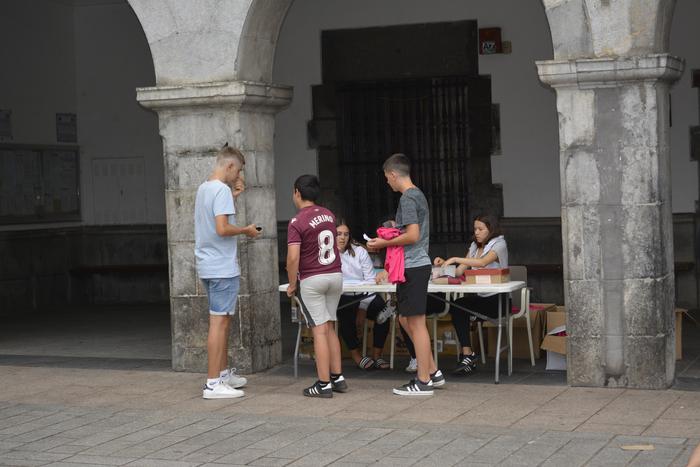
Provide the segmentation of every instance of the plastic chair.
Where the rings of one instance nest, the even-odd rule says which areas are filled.
[[[529,310],[530,304],[530,289],[526,286],[518,292],[514,293],[511,299],[514,307],[518,307],[519,311],[515,314],[508,310],[507,317],[507,329],[509,342],[508,363],[508,374],[512,374],[513,342],[513,320],[525,317],[528,337],[531,365],[535,367],[534,348],[532,337],[531,322]],[[527,285],[527,270],[525,266],[510,266],[510,278],[514,281],[524,281]]]

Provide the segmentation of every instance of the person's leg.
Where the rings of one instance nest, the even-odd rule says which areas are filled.
[[[330,381],[331,354],[329,350],[330,346],[329,341],[329,336],[332,334],[335,338],[337,343],[337,337],[331,325],[331,322],[326,322],[312,328],[312,333],[314,341],[314,348],[316,365],[318,378],[322,383],[326,383]]]
[[[359,348],[360,345],[357,337],[356,316],[356,305],[352,305],[337,310],[337,316],[340,335],[349,350],[354,361],[359,364],[362,357]],[[339,307],[351,301],[357,300],[357,296],[341,295]]]
[[[391,320],[387,320],[380,324],[375,321],[379,312],[384,309],[386,302],[377,294],[367,308],[367,318],[374,321],[373,332],[373,359],[381,358],[386,341],[390,328]],[[388,369],[388,364],[385,365]]]
[[[471,355],[472,353],[470,334],[470,322],[468,313],[463,310],[451,307],[450,312],[453,326],[455,330],[462,349],[462,355]]]
[[[227,335],[226,331],[228,318],[227,316],[216,315],[210,314],[209,321],[209,327],[207,344],[208,360],[208,364],[207,379],[219,378],[220,372],[224,367],[220,366],[225,357],[225,350]]]
[[[328,283],[328,287],[325,296],[325,304],[327,313],[331,323],[327,337],[327,342],[329,353],[329,366],[331,375],[342,375],[342,358],[340,344],[338,337],[334,330],[333,326],[337,321],[337,310],[342,292],[342,274],[338,273],[336,274],[329,274],[324,278]]]
[[[231,322],[230,315],[225,317],[225,324],[223,344],[223,348],[221,354],[221,359],[219,367],[221,372],[227,371],[229,369],[228,362],[228,343],[230,334],[230,320]]]
[[[427,328],[425,315],[417,315],[407,317],[408,328],[415,348],[416,356],[418,363],[418,369],[417,373],[418,379],[422,382],[429,382],[431,378],[431,374],[437,370],[433,358],[430,342],[430,337]]]
[[[327,283],[324,279],[323,275],[317,275],[305,279],[300,282],[298,297],[302,306],[302,311],[309,326],[311,328],[314,341],[314,349],[318,378],[322,382],[329,382],[330,358],[327,333],[329,328],[334,333],[329,323],[330,321],[326,308],[326,294],[328,287]]]
[[[404,341],[411,358],[415,359],[416,355],[415,348],[412,340],[410,334],[408,327],[408,323],[406,317],[400,316],[399,318],[400,328]]]

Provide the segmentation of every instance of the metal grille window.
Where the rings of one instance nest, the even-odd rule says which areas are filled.
[[[355,232],[363,232],[377,225],[395,212],[398,196],[392,193],[385,180],[382,170],[383,161],[392,153],[403,152],[412,160],[412,179],[424,192],[430,205],[431,225],[431,242],[439,243],[467,241],[468,232],[467,160],[469,156],[468,84],[467,77],[440,78],[346,84],[338,87],[338,144],[340,151],[342,188],[345,210]]]

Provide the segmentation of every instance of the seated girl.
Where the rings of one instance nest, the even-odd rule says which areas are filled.
[[[389,363],[382,358],[382,351],[389,332],[391,321],[387,319],[393,311],[378,294],[364,294],[344,293],[341,297],[338,307],[337,317],[340,327],[339,332],[357,366],[363,370],[378,369],[389,369]],[[337,246],[341,255],[343,283],[374,284],[376,277],[372,261],[366,249],[358,243],[351,239],[349,227],[344,220],[339,220],[337,227]],[[358,335],[358,328],[362,328],[365,319],[374,320],[372,357],[362,357]],[[359,299],[362,295],[366,297],[357,304],[343,307],[348,304]]]
[[[496,269],[508,267],[508,256],[507,245],[504,237],[501,233],[496,218],[487,214],[482,214],[475,217],[474,222],[474,235],[473,240],[465,257],[453,257],[446,260],[437,256],[434,261],[435,266],[458,265],[457,275],[461,276],[466,269]],[[476,367],[477,357],[472,348],[470,338],[470,315],[466,312],[451,306],[450,311],[455,330],[462,348],[456,373],[471,373]],[[498,314],[498,294],[479,293],[481,294],[467,294],[462,298],[455,301],[458,305],[487,316],[496,318]]]

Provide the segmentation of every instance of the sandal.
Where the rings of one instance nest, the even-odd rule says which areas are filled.
[[[363,370],[371,370],[375,368],[375,362],[372,358],[368,357],[363,357],[357,364],[358,368],[362,369]]]
[[[386,370],[390,369],[390,365],[387,361],[380,357],[381,358],[378,358],[374,361],[373,368],[379,370]]]

